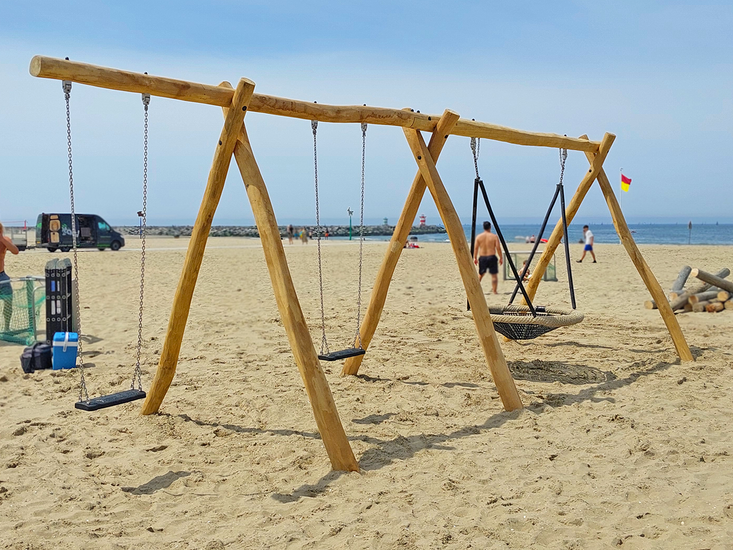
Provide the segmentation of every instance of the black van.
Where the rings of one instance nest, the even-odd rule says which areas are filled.
[[[125,245],[124,237],[116,231],[103,219],[99,215],[76,214],[77,244],[78,248],[97,248],[101,250],[108,248],[116,251]],[[73,246],[71,223],[71,214],[51,214],[43,213],[38,216],[36,228],[36,247],[46,247],[51,252],[55,252],[59,249],[63,252],[68,252]]]

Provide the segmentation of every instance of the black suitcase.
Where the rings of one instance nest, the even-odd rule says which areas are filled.
[[[21,356],[21,366],[24,373],[33,373],[35,370],[52,369],[52,346],[43,342],[38,342],[33,345],[25,348]]]

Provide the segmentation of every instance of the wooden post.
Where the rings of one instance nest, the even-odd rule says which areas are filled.
[[[422,175],[419,170],[415,177],[399,220],[396,225],[387,251],[384,257],[371,293],[369,305],[360,329],[360,338],[363,349],[367,349],[377,328],[384,306],[393,274],[404,246],[407,240],[425,192],[426,184]],[[431,137],[428,149],[432,157],[436,162],[440,154],[451,130],[459,118],[458,114],[447,109],[441,117],[439,122]],[[346,360],[342,370],[342,375],[356,375],[365,355],[359,355]]]
[[[693,361],[694,359],[676,318],[662,288],[640,252],[627,225],[619,204],[616,198],[611,185],[602,167],[598,175],[598,181],[610,211],[615,228],[626,250],[655,302],[672,339],[678,355],[682,361]],[[587,154],[589,162],[594,163],[593,154]]]
[[[683,308],[685,304],[687,304],[690,296],[709,290],[712,286],[711,284],[703,282],[697,283],[699,284],[691,285],[687,290],[671,301],[670,306],[673,311]],[[716,276],[722,278],[728,277],[731,271],[727,268],[722,268],[717,274]]]
[[[194,290],[213,218],[220,199],[233,152],[249,101],[253,95],[255,84],[247,79],[241,79],[234,93],[230,109],[223,126],[209,174],[206,188],[193,230],[174,300],[158,368],[142,408],[142,414],[151,414],[157,412],[175,375],[176,367]]]
[[[290,274],[275,215],[266,186],[254,156],[246,131],[244,127],[234,149],[234,155],[248,195],[259,233],[279,312],[297,365],[309,398],[318,429],[334,470],[358,471],[359,467],[349,443],[338,413],[328,382],[323,372]]]
[[[404,128],[404,132],[415,159],[435,202],[450,239],[471,308],[481,344],[496,386],[505,409],[509,411],[522,408],[522,402],[504,357],[495,333],[485,298],[468,247],[462,225],[448,194],[438,173],[434,161],[420,132],[416,130]]]
[[[571,223],[592,184],[599,174],[608,153],[615,139],[615,135],[606,132],[597,153],[593,158],[590,169],[586,173],[574,195],[566,208],[566,215],[567,225]],[[564,235],[562,217],[557,223],[542,253],[526,286],[526,290],[529,296],[533,300],[544,273]],[[588,136],[581,136],[582,140]]]
[[[684,287],[687,280],[690,274],[691,270],[691,266],[684,266],[680,271],[677,278],[673,284],[671,288],[670,294],[680,294],[684,291]]]
[[[726,280],[722,277],[711,274],[696,268],[691,270],[691,276],[718,288],[729,292],[733,292],[733,282]]]

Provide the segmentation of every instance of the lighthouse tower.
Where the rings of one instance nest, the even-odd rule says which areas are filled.
[[[419,225],[420,227],[424,227],[426,224],[426,216],[424,215],[420,215],[419,218]]]

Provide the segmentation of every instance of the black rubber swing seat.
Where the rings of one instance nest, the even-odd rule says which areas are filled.
[[[80,401],[75,403],[75,408],[86,411],[94,411],[146,398],[146,392],[141,390],[133,389],[124,391],[104,396],[93,398],[86,401]]]
[[[512,340],[526,340],[538,337],[555,329],[580,323],[584,318],[583,314],[574,310],[569,311],[558,308],[535,306],[536,316],[532,316],[528,306],[520,305],[510,305],[503,307],[490,307],[491,320],[496,331]]]
[[[360,356],[365,354],[365,349],[361,348],[348,348],[343,350],[331,352],[327,354],[319,354],[318,356],[320,360],[329,361],[337,361],[346,359],[352,357]]]

